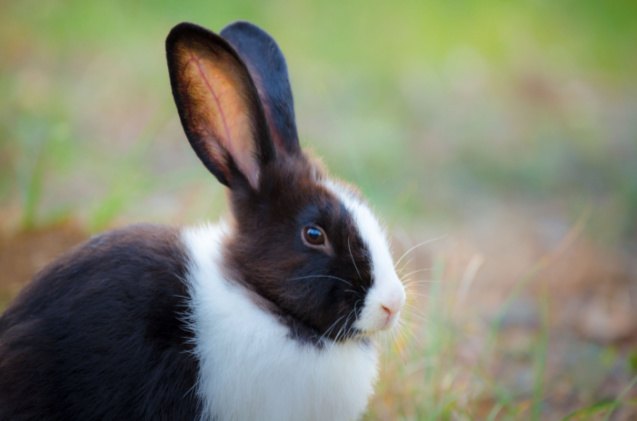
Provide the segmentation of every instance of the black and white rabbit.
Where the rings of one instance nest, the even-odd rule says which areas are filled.
[[[0,318],[0,420],[127,420],[140,419],[191,420],[349,420],[359,418],[365,409],[377,374],[377,353],[370,336],[395,325],[406,297],[396,272],[382,228],[355,188],[330,178],[299,146],[285,58],[271,37],[255,26],[241,21],[226,27],[219,36],[191,23],[178,24],[165,41],[172,91],[187,138],[202,162],[229,191],[231,218],[219,224],[179,229],[140,224],[94,237],[38,274]]]

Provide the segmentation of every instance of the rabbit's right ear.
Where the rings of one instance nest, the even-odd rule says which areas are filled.
[[[258,190],[261,167],[275,156],[268,130],[264,113],[257,90],[245,65],[230,45],[221,37],[199,26],[188,23],[181,23],[172,29],[166,40],[167,61],[173,94],[184,130],[191,145],[205,166],[224,184],[233,189],[247,181],[252,189]]]
[[[270,131],[270,136],[277,151],[282,151],[292,155],[299,153],[300,149],[295,119],[294,104],[285,57],[274,39],[262,29],[248,22],[239,21],[225,27],[219,34],[230,43],[245,63],[258,90]]]

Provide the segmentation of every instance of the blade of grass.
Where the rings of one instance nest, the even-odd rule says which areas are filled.
[[[534,378],[531,415],[533,420],[540,420],[542,416],[542,412],[544,400],[546,362],[548,353],[549,339],[549,310],[548,301],[545,295],[540,301],[541,326],[539,330],[537,341],[533,353],[533,370]]]

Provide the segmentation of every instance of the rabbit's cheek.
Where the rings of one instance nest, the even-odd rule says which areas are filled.
[[[371,333],[381,330],[390,328],[395,325],[405,301],[405,290],[396,272],[384,231],[368,206],[360,200],[342,185],[331,180],[325,182],[325,186],[337,196],[351,215],[361,239],[371,267],[371,276],[372,282],[367,291],[363,307],[358,318],[353,327],[364,333]]]

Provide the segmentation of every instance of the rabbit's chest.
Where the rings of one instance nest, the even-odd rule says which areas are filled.
[[[282,420],[351,420],[361,417],[372,391],[377,372],[377,352],[371,344],[348,342],[319,347],[292,339],[289,330],[271,314],[254,303],[242,288],[225,278],[219,262],[219,238],[223,233],[223,227],[204,227],[184,233],[184,241],[190,251],[191,264],[188,277],[191,299],[189,320],[195,337],[195,352],[199,362],[198,394],[202,402],[203,419],[234,420],[265,419]]]
[[[236,343],[237,347],[226,347],[205,358],[200,374],[201,397],[208,409],[207,414],[211,419],[230,420],[257,419],[284,420],[354,420],[362,415],[373,389],[373,383],[376,376],[376,353],[371,349],[358,349],[354,346],[341,346],[331,349],[316,350],[292,343],[291,339],[282,337],[266,339],[255,335],[251,340],[246,336],[242,344]]]

